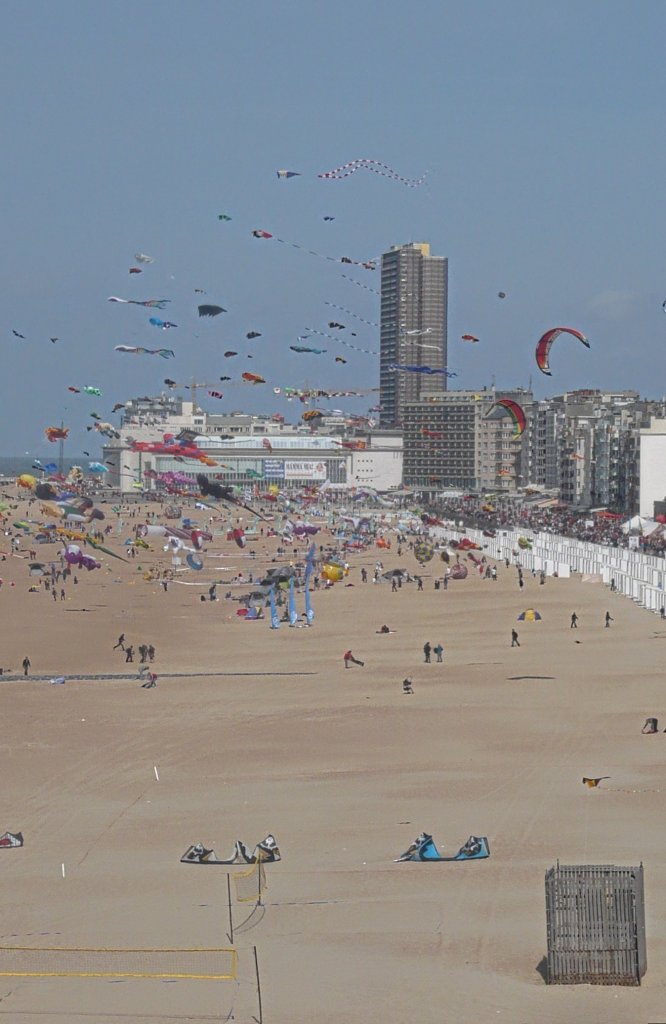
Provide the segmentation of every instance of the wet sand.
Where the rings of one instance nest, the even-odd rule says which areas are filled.
[[[270,630],[268,620],[244,624],[219,584],[217,603],[199,601],[203,588],[172,585],[168,593],[143,579],[144,568],[166,557],[156,544],[127,564],[103,556],[104,568],[67,585],[67,601],[28,592],[27,560],[11,558],[0,567],[1,665],[16,670],[27,653],[35,675],[121,674],[134,669],[112,648],[118,635],[155,645],[158,686],[144,691],[137,680],[4,681],[0,686],[3,766],[0,830],[23,831],[24,849],[0,852],[4,889],[1,942],[7,946],[227,946],[226,869],[183,866],[178,859],[197,840],[227,857],[237,837],[251,846],[273,831],[283,862],[269,866],[266,905],[236,934],[240,983],[0,978],[0,1018],[18,1022],[211,1020],[233,1010],[238,1021],[257,1014],[252,945],[258,948],[266,1024],[387,1021],[621,1022],[666,1020],[663,826],[666,735],[640,735],[649,714],[666,726],[663,671],[666,630],[655,617],[597,584],[551,579],[542,587],[529,574],[520,592],[515,571],[500,565],[498,582],[469,578],[434,592],[431,576],[444,568],[438,561],[425,566],[425,591],[360,583],[359,565],[418,569],[413,554],[372,550],[351,560],[350,586],[314,593],[315,625],[310,628]],[[563,863],[645,864],[648,971],[640,989],[546,986],[538,968],[546,950],[544,872],[559,859]],[[477,863],[393,864],[420,831],[427,831],[452,856],[471,833],[488,836],[492,857]],[[206,581],[258,566],[225,539],[210,545],[234,571],[204,569]],[[423,664],[424,641],[445,644],[444,664]],[[515,623],[520,610],[533,606],[543,614],[541,623]],[[366,666],[344,670],[341,654],[349,647]],[[581,785],[582,775],[612,777],[593,791]],[[412,678],[415,695],[402,694],[403,677]],[[580,616],[577,632],[568,627],[573,610]],[[509,646],[514,625],[522,647]],[[376,635],[383,622],[398,632]],[[607,608],[616,621],[602,628]]]

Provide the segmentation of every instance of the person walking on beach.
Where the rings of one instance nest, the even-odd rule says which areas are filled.
[[[364,667],[364,662],[359,660],[354,657],[351,650],[347,650],[344,654],[343,657],[345,668],[346,669],[350,667],[350,663]]]
[[[393,578],[392,576],[391,588],[391,592],[397,592],[397,584],[395,576]]]
[[[130,645],[125,649],[126,657],[126,663],[133,663],[134,658],[133,657],[134,653],[134,649],[132,645]]]
[[[430,642],[426,642],[423,647],[424,657],[424,663],[431,663],[431,646]]]
[[[610,623],[615,620],[612,618],[609,611],[607,611],[605,615],[605,628],[610,628]]]
[[[444,649],[440,641],[433,649],[436,655],[436,659],[437,663],[442,663],[443,659],[442,657]]]
[[[138,646],[138,650],[140,657],[140,663],[145,664],[147,659],[148,651],[147,645],[143,644]]]
[[[148,658],[151,663],[154,661],[155,651],[155,647],[151,644],[149,644],[147,650]]]
[[[577,626],[578,618],[577,614],[574,612],[571,616],[571,622],[570,627],[571,629],[578,628]]]
[[[417,581],[417,591],[423,591],[423,579],[419,576],[416,577]]]
[[[24,673],[24,676],[27,676],[31,666],[30,658],[26,655],[22,661],[22,665]]]
[[[363,567],[361,570],[361,579],[363,583],[367,583],[367,570]]]
[[[516,647],[514,646],[520,647],[518,636],[518,632],[513,628],[511,634],[511,647]]]
[[[119,637],[115,646],[114,644],[113,650],[120,648],[125,651],[125,635],[123,632]]]

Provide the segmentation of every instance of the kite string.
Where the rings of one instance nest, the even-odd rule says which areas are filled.
[[[325,304],[330,307],[344,312],[365,324],[372,327],[379,328],[379,324],[375,322],[367,320],[356,313],[346,308],[331,302],[325,300]]]
[[[366,354],[377,356],[379,352],[372,350],[368,350],[350,343],[339,337],[334,336],[326,332],[315,329],[313,328],[307,327],[304,329],[310,333],[322,336],[356,351]]]

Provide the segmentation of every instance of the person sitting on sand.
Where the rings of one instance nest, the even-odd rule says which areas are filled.
[[[403,694],[413,694],[414,692],[411,680],[409,678],[405,678],[402,683],[403,689]]]
[[[387,625],[382,625],[380,629],[376,631],[376,633],[381,634],[388,634],[395,631],[391,631]]]

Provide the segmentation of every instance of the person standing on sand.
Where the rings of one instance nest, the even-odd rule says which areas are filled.
[[[126,663],[133,663],[134,648],[131,644],[125,649],[126,657]]]
[[[611,616],[609,611],[607,611],[605,615],[605,628],[610,628],[610,623],[614,621],[612,617]]]
[[[442,663],[443,659],[442,657],[444,649],[440,641],[433,649],[436,655],[436,659],[437,663]]]
[[[27,676],[31,666],[30,658],[26,655],[22,661],[22,665],[24,673],[24,676]]]
[[[577,624],[578,620],[578,615],[574,612],[571,616],[571,622],[570,627],[571,629],[578,628]]]
[[[430,642],[426,642],[423,647],[424,657],[424,663],[431,663],[431,646]]]
[[[518,636],[518,632],[513,628],[511,634],[511,647],[516,647],[514,646],[520,647]]]

